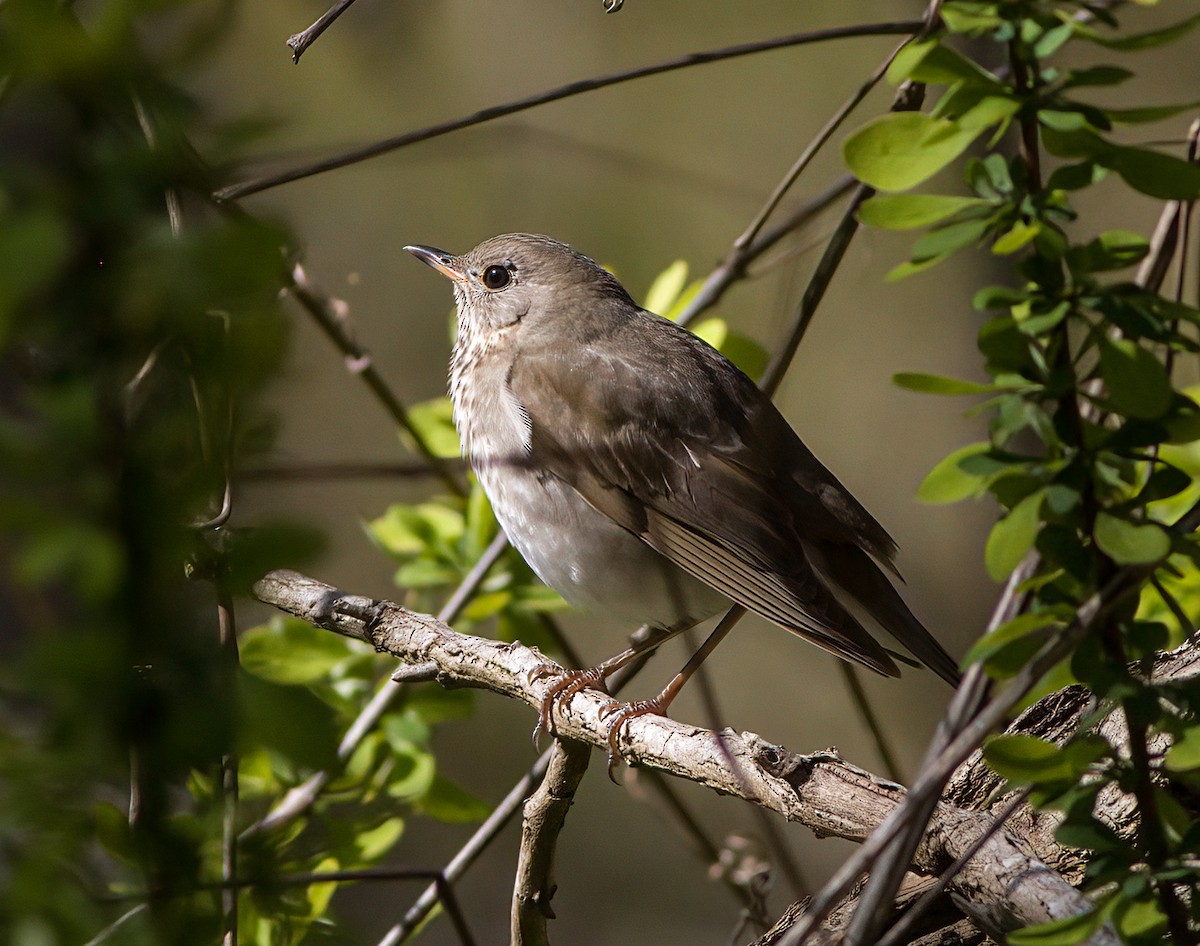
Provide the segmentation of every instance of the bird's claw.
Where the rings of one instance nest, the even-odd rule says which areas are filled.
[[[615,770],[621,759],[619,742],[622,728],[632,719],[646,715],[665,715],[665,708],[658,699],[649,699],[616,704],[601,711],[601,716],[607,728],[607,748],[608,777],[616,784]]]
[[[539,709],[538,719],[532,734],[532,740],[536,749],[542,734],[553,732],[553,716],[556,708],[568,702],[580,691],[590,688],[607,693],[604,674],[597,668],[589,668],[584,670],[574,670],[561,674],[560,679],[550,686]],[[531,673],[531,681],[542,679],[556,670],[547,664]]]

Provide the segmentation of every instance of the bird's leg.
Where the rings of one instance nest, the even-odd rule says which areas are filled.
[[[713,631],[682,669],[658,695],[648,700],[642,700],[625,703],[605,711],[604,715],[607,719],[608,763],[610,779],[620,757],[619,742],[621,728],[631,719],[648,714],[663,715],[686,683],[746,612],[746,608],[735,604],[729,609]]]
[[[593,667],[577,670],[569,670],[550,686],[540,708],[538,720],[532,735],[535,746],[543,732],[549,732],[552,727],[554,710],[559,705],[566,703],[577,693],[584,689],[593,688],[607,693],[606,680],[614,673],[638,659],[654,652],[660,645],[692,626],[691,622],[675,627],[658,631],[647,639],[634,644],[612,657]],[[547,667],[536,669],[530,676],[531,682],[542,678],[554,672]]]

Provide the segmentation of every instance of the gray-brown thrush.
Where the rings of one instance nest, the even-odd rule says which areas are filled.
[[[463,447],[508,538],[542,579],[575,605],[670,630],[688,627],[733,601],[840,657],[893,677],[897,664],[841,601],[852,601],[922,662],[954,686],[959,677],[955,663],[906,606],[879,566],[894,572],[895,544],[883,528],[814,456],[757,386],[724,356],[682,327],[640,308],[611,273],[563,243],[535,234],[508,234],[488,239],[461,257],[424,245],[405,249],[453,281],[459,326],[450,369],[450,394]],[[607,661],[600,680],[616,666]]]

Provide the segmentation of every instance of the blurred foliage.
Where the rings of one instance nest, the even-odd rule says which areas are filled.
[[[1034,697],[1072,682],[1088,687],[1102,707],[1062,745],[1026,735],[996,735],[985,746],[985,759],[1012,786],[1028,786],[1035,805],[1060,812],[1059,842],[1088,851],[1087,879],[1096,907],[1089,914],[1012,934],[1013,944],[1079,943],[1109,920],[1126,943],[1177,942],[1195,934],[1200,836],[1196,772],[1200,770],[1200,688],[1195,683],[1157,682],[1144,675],[1155,653],[1193,634],[1200,612],[1200,552],[1193,529],[1174,526],[1195,504],[1200,411],[1194,394],[1174,388],[1170,372],[1177,356],[1197,354],[1200,310],[1128,274],[1152,252],[1148,237],[1124,230],[1089,231],[1074,209],[1077,193],[1121,184],[1155,199],[1189,202],[1200,197],[1200,167],[1169,153],[1117,143],[1114,128],[1194,109],[1194,105],[1115,110],[1093,103],[1092,92],[1134,78],[1132,69],[1105,61],[1080,68],[1060,69],[1054,59],[1066,45],[1095,44],[1106,56],[1192,37],[1200,16],[1138,37],[1116,33],[1114,14],[1091,6],[1088,24],[1071,17],[1075,5],[1040,2],[948,2],[942,9],[946,32],[908,45],[895,59],[888,78],[945,87],[929,114],[894,114],[875,119],[846,140],[845,158],[859,178],[886,192],[921,185],[984,139],[983,156],[964,161],[967,194],[879,194],[862,205],[861,220],[877,227],[924,230],[891,278],[911,276],[973,248],[986,248],[1012,266],[1009,282],[978,291],[973,307],[984,316],[978,338],[990,384],[906,372],[894,380],[908,389],[938,394],[987,396],[972,412],[989,416],[989,438],[956,451],[936,466],[920,488],[926,502],[951,502],[991,493],[1004,510],[983,551],[991,578],[1002,583],[1034,551],[1037,569],[1020,585],[1031,601],[1026,612],[985,635],[967,656],[1000,682],[1018,675],[1045,644],[1069,632],[1079,611],[1123,568],[1139,568],[1140,583],[1078,641],[1072,654],[1038,686]],[[1110,788],[1128,792],[1138,805],[1135,823],[1110,826],[1097,819],[1097,799]],[[998,43],[1005,72],[989,71],[960,52],[967,40]],[[1128,740],[1111,744],[1093,729],[1115,711],[1128,723]],[[1155,741],[1163,736],[1174,743],[1163,760]]]
[[[236,118],[219,125],[176,84],[220,38],[228,7],[185,0],[112,0],[79,7],[42,0],[6,0],[0,13],[0,598],[7,607],[0,691],[0,935],[15,943],[83,943],[141,904],[107,941],[186,944],[220,938],[223,816],[229,804],[220,760],[236,759],[239,833],[319,773],[325,785],[302,815],[244,835],[237,846],[241,939],[266,945],[345,940],[331,919],[335,884],[296,875],[376,866],[402,843],[411,817],[477,821],[488,807],[441,775],[433,747],[436,728],[473,712],[472,694],[428,684],[405,686],[374,727],[339,753],[340,741],[387,681],[391,661],[297,620],[278,618],[240,634],[240,663],[219,646],[218,613],[268,568],[299,564],[320,549],[320,538],[293,523],[244,523],[221,512],[228,482],[270,443],[273,424],[255,398],[277,369],[287,341],[278,302],[291,240],[285,228],[212,203],[208,196],[243,144]],[[1196,686],[1148,681],[1132,670],[1192,630],[1200,613],[1200,559],[1193,536],[1174,526],[1200,497],[1200,414],[1195,395],[1172,384],[1171,359],[1196,352],[1200,310],[1127,278],[1151,250],[1146,236],[1124,230],[1085,233],[1072,204],[1076,192],[1121,184],[1159,200],[1200,197],[1200,170],[1168,153],[1117,143],[1113,128],[1169,117],[1191,107],[1168,104],[1118,110],[1093,104],[1089,90],[1123,84],[1134,72],[1108,62],[1065,70],[1052,65],[1063,46],[1087,44],[1111,57],[1191,36],[1197,16],[1154,34],[1125,35],[1102,9],[1089,24],[1073,19],[1078,3],[947,1],[944,31],[907,46],[889,76],[946,88],[930,114],[898,113],[871,121],[846,141],[845,158],[858,176],[883,191],[907,191],[980,147],[963,165],[968,193],[880,193],[861,208],[866,224],[921,232],[897,280],[979,247],[1012,264],[1012,280],[975,295],[987,383],[908,373],[896,382],[930,394],[983,395],[989,438],[947,456],[921,485],[922,499],[941,503],[992,494],[1005,510],[982,554],[998,582],[1036,549],[1040,568],[1025,584],[1034,606],[981,640],[969,655],[999,681],[1010,679],[1121,566],[1140,566],[1153,576],[1041,686],[1080,682],[1129,720],[1129,744],[1112,745],[1086,726],[1063,747],[1020,735],[992,739],[986,757],[1001,775],[1062,815],[1061,842],[1091,850],[1092,914],[1014,936],[1013,943],[1075,943],[1109,919],[1128,943],[1160,942],[1198,902],[1175,899],[1174,885],[1195,885],[1200,841],[1196,818],[1200,744]],[[394,506],[365,526],[370,539],[392,560],[407,604],[432,612],[468,577],[498,529],[477,484],[467,496]],[[457,627],[552,647],[546,616],[563,605],[510,549],[491,568],[456,620]],[[681,260],[666,268],[647,292],[647,309],[677,319],[701,287]],[[767,352],[716,317],[692,329],[757,378]],[[445,398],[412,409],[412,427],[437,457],[459,453]],[[1122,833],[1096,820],[1096,796],[1110,784],[1136,797],[1141,823]],[[1008,71],[990,72],[960,50],[998,42]],[[150,52],[141,38],[169,17]],[[1009,158],[1014,139],[1041,146]]]

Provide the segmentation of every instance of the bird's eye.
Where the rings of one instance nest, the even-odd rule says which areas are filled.
[[[512,279],[511,271],[505,265],[491,265],[486,268],[481,277],[482,284],[489,290],[498,290],[508,286]]]

